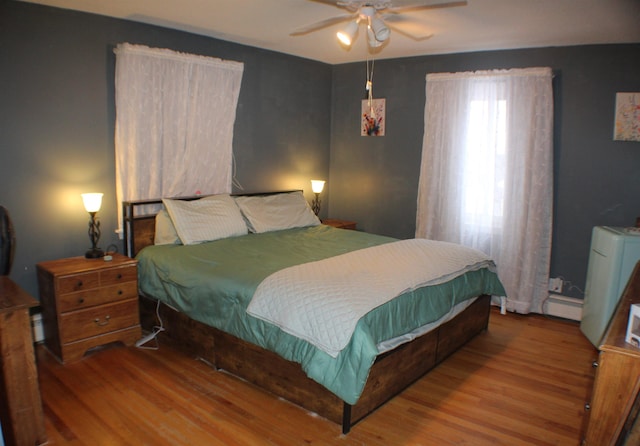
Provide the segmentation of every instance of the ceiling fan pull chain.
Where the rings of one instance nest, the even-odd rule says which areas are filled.
[[[368,92],[368,104],[370,114],[372,118],[376,119],[373,103],[373,76],[375,59],[371,58],[371,69],[369,69],[369,57],[366,61],[367,72],[367,76],[366,89]]]
[[[369,65],[369,59],[367,56],[366,63],[366,79],[365,90],[368,92],[370,90],[371,86],[370,76]]]

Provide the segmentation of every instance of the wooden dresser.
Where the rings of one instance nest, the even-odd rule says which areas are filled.
[[[111,261],[76,257],[37,263],[38,280],[43,316],[43,324],[46,347],[63,363],[80,359],[91,348],[115,342],[120,342],[131,346],[141,335],[139,316],[137,286],[137,263],[134,259],[115,253]]]
[[[625,342],[631,304],[640,303],[640,263],[637,263],[606,331],[601,345],[597,362],[593,365],[597,367],[587,424],[586,434],[583,445],[588,446],[623,445],[635,445],[639,444],[636,422],[640,408],[640,348],[634,346]]]
[[[0,276],[0,385],[2,389],[0,400],[0,419],[6,445],[36,445],[43,444],[47,441],[35,359],[29,309],[38,305],[37,301],[6,276]]]

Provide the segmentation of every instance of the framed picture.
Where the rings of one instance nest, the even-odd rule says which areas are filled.
[[[366,99],[362,101],[361,114],[361,136],[385,136],[385,99]]]
[[[640,93],[616,93],[615,117],[614,140],[625,141],[640,141]]]

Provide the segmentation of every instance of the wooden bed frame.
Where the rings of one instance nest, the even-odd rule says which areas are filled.
[[[455,351],[488,327],[490,308],[490,296],[483,295],[455,318],[428,333],[379,356],[372,367],[367,382],[360,398],[355,405],[348,404],[319,384],[306,376],[299,364],[284,359],[278,355],[226,333],[191,319],[187,316],[147,296],[140,296],[140,311],[142,327],[150,332],[157,323],[156,311],[160,314],[165,330],[158,335],[161,341],[186,353],[202,359],[217,369],[224,370],[321,416],[342,425],[342,433],[347,434],[353,425],[417,380]],[[144,247],[153,244],[155,225],[155,215],[136,215],[136,209],[143,205],[161,204],[161,199],[123,202],[124,229],[126,254],[133,257]],[[185,201],[201,197],[184,197]]]

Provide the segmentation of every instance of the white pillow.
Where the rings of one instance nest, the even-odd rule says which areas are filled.
[[[227,194],[215,195],[191,201],[163,199],[163,203],[169,214],[183,245],[195,244],[240,235],[247,234],[248,230],[240,211],[232,198]]]
[[[181,241],[170,217],[166,209],[161,209],[155,217],[155,230],[154,243],[155,245],[176,244],[181,244]]]
[[[257,196],[242,196],[234,197],[237,203],[248,224],[250,231],[258,233],[280,230],[299,227],[315,226],[320,224],[320,220],[313,212],[300,191],[289,193],[283,193],[271,195]]]

